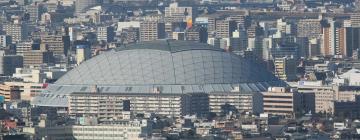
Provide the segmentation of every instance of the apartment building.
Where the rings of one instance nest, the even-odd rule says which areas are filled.
[[[266,92],[262,92],[263,100],[263,107],[264,113],[268,114],[285,116],[288,117],[295,117],[295,116],[298,111],[299,113],[302,106],[301,103],[302,99],[301,94],[300,94],[296,91],[292,89],[284,87],[269,87],[268,91]]]

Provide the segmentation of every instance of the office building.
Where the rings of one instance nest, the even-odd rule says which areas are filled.
[[[168,22],[164,24],[166,25],[165,26],[166,38],[172,39],[173,32],[184,32],[187,27],[187,26],[186,22]]]
[[[297,63],[295,59],[293,58],[287,57],[283,57],[285,58],[275,58],[274,62],[275,68],[275,76],[276,76],[280,79],[284,80],[285,81],[295,81],[297,78],[296,73]]]
[[[264,58],[264,48],[266,47],[263,47],[264,43],[263,42],[264,38],[260,37],[257,37],[253,38],[248,38],[247,43],[248,47],[247,48],[252,51],[254,56],[257,58]],[[277,51],[275,52],[279,52],[281,51]]]
[[[300,81],[298,85],[296,85],[297,88],[299,93],[306,94],[314,94],[315,110],[314,112],[319,113],[326,113],[333,114],[334,112],[334,102],[355,102],[356,100],[356,96],[360,95],[360,90],[358,86],[347,86],[329,85],[325,85],[320,82],[318,85],[318,83],[314,84],[308,81]]]
[[[248,39],[245,31],[244,30],[238,31],[240,30],[236,30],[232,33],[232,37],[230,39],[230,46],[232,51],[237,52],[242,51],[247,49],[248,45]]]
[[[324,27],[323,30],[322,38],[321,43],[321,53],[323,56],[327,56],[332,55],[334,44],[333,41],[334,43],[333,38],[334,40],[333,36],[334,32],[333,34],[333,30],[329,25],[328,27]]]
[[[31,41],[23,41],[16,44],[16,54],[19,55],[23,56],[24,53],[28,51],[32,50],[33,42]]]
[[[352,57],[354,52],[360,48],[360,27],[347,27],[346,30],[346,56],[351,57]]]
[[[40,23],[43,24],[50,24],[51,22],[51,14],[47,13],[43,13],[40,17]]]
[[[30,81],[26,82],[4,82],[3,85],[11,87],[17,87],[20,93],[20,99],[25,101],[29,101],[34,97],[40,94],[47,86],[47,84],[41,83],[36,82],[38,81],[33,81],[29,82]],[[43,79],[42,80],[46,79],[46,77],[42,77]],[[37,79],[41,78],[40,75]]]
[[[189,41],[195,41],[203,43],[207,43],[208,37],[207,29],[203,27],[193,27],[191,28],[186,30],[185,35],[185,39]]]
[[[263,102],[263,107],[264,113],[274,115],[278,115],[285,116],[291,118],[292,118],[296,117],[296,113],[301,111],[302,107],[301,103],[302,99],[301,94],[300,94],[296,91],[292,89],[284,87],[269,87],[267,92],[262,92]]]
[[[278,19],[276,25],[276,27],[278,30],[279,31],[286,34],[291,34],[293,32],[292,29],[292,25],[288,23],[283,19]]]
[[[40,46],[43,47],[39,50],[30,50],[26,52],[23,53],[23,62],[24,66],[28,66],[26,67],[32,66],[39,67],[40,65],[47,64],[54,64],[54,57],[53,52],[50,51],[45,48],[47,46]]]
[[[125,44],[134,43],[138,41],[139,41],[139,28],[136,28],[131,27],[127,28],[124,28],[122,29],[120,37],[122,38],[119,39],[118,37],[117,40],[122,40]]]
[[[26,39],[28,37],[28,33],[27,24],[23,22],[19,23],[17,22],[13,22],[15,23],[7,23],[2,26],[3,30],[4,31],[5,31],[7,35],[11,36],[12,43],[14,44]]]
[[[47,45],[49,51],[53,52],[54,55],[67,55],[67,53],[70,47],[70,37],[68,36],[63,36],[60,34],[46,34],[41,36],[41,43]]]
[[[352,13],[351,16],[350,21],[351,19],[351,26],[354,27],[360,27],[360,14],[358,13]]]
[[[29,15],[29,21],[32,22],[37,22],[39,20],[40,16],[41,12],[40,14],[41,11],[40,11],[42,7],[36,2],[34,3],[33,3],[29,5],[28,5],[25,7],[27,15],[28,13]]]
[[[114,41],[115,33],[114,27],[108,26],[100,26],[102,27],[97,27],[97,33],[96,31],[97,39],[100,43],[101,41],[110,42]]]
[[[78,65],[82,63],[82,62],[87,60],[91,58],[92,55],[91,48],[89,45],[77,45],[76,48],[76,60]]]
[[[238,109],[238,111],[242,113],[249,112],[256,114],[262,113],[263,111],[261,104],[261,95],[262,94],[257,91],[241,91],[241,90],[246,87],[242,87],[245,85],[238,85],[240,86],[235,86],[232,91],[228,92],[215,92],[211,94],[209,94],[209,100],[210,112],[220,113],[222,111],[221,108],[224,104],[225,103],[226,103],[233,106]],[[263,90],[265,89],[260,89]]]
[[[197,103],[209,104],[210,111],[220,110],[218,107],[232,100],[240,107],[250,110],[253,100],[247,97],[251,95],[243,95],[267,90],[268,85],[277,84],[282,85],[282,81],[279,80],[262,66],[232,53],[225,52],[223,49],[213,47],[206,44],[188,41],[162,40],[157,40],[132,44],[109,51],[105,52],[82,63],[59,79],[55,84],[50,85],[41,95],[37,96],[32,100],[32,104],[38,106],[47,106],[69,108],[71,113],[86,113],[85,108],[80,108],[81,104],[75,104],[81,100],[88,102],[99,102],[90,107],[91,104],[83,104],[93,110],[87,113],[100,113],[95,108],[108,104],[110,108],[117,109],[126,109],[130,106],[130,110],[134,113],[155,113],[170,116],[175,115],[192,113],[191,109],[192,108],[197,110],[206,109],[201,105],[197,105],[194,101],[201,100]],[[118,113],[108,109],[109,114]],[[195,105],[197,106],[189,108],[189,105]],[[182,104],[184,103],[194,102],[191,104]],[[219,101],[218,97],[225,100]],[[220,94],[220,96],[211,96]],[[183,109],[184,105],[188,107]],[[200,63],[205,65],[197,65]],[[204,93],[199,95],[196,93]]]
[[[237,28],[236,22],[232,20],[216,20],[216,37],[221,38],[228,38],[232,37],[232,34]]]
[[[177,5],[179,4],[175,2],[170,4],[169,7],[165,7],[165,21],[168,22],[185,22],[192,21],[193,19],[193,15],[195,11],[193,13],[192,7],[181,7]]]
[[[208,35],[210,37],[214,37],[213,34],[215,33],[216,29],[216,20],[218,20],[214,17],[210,17],[212,16],[208,17],[204,17],[207,19],[207,23]]]
[[[217,48],[221,48],[227,50],[229,49],[230,42],[229,38],[208,38],[208,42],[207,43],[212,46]]]
[[[285,43],[277,44],[277,45],[270,48],[269,49],[271,60],[273,60],[277,58],[292,57],[294,59],[299,59],[300,57],[300,50],[299,52],[300,45],[296,43],[291,43],[287,42]],[[273,38],[271,42],[274,43],[274,39]],[[265,53],[263,49],[262,51],[264,53]]]
[[[5,55],[3,52],[0,57],[0,75],[10,76],[14,73],[16,68],[20,68],[23,67],[23,57],[18,55]]]
[[[11,36],[5,35],[0,35],[0,46],[1,48],[5,48],[6,47],[12,43],[11,38]]]
[[[235,21],[237,24],[237,29],[240,29],[245,27],[245,19],[246,15],[242,14],[233,14],[229,16],[228,19],[231,20]]]
[[[318,56],[321,54],[321,47],[320,40],[318,39],[314,39],[316,38],[309,40],[309,45],[308,50],[309,50],[308,54],[310,54],[307,56],[311,57]]]
[[[297,36],[300,37],[308,37],[309,39],[314,38],[316,38],[320,36],[322,31],[321,28],[320,20],[318,19],[301,19],[298,21],[297,28]]]
[[[251,26],[247,28],[246,33],[249,39],[250,38],[255,38],[256,36],[256,32],[258,29],[258,25],[256,23],[252,23],[254,24],[251,24]]]
[[[11,100],[16,100],[20,99],[20,92],[19,87],[6,85],[2,84],[0,84],[0,96],[4,96],[6,102],[13,101]]]
[[[333,114],[337,117],[342,118],[346,118],[355,119],[360,117],[360,96],[358,95],[354,101],[346,101],[348,102],[340,101],[335,101],[332,106],[334,107],[333,112],[334,110]]]
[[[140,23],[140,41],[149,41],[153,40],[164,39],[165,37],[165,24],[160,22],[154,21],[145,21]]]
[[[322,50],[321,48],[322,55],[327,56],[334,56],[339,57],[341,58],[346,56],[347,55],[346,42],[347,37],[346,28],[340,26],[334,21],[333,20],[329,20],[329,24],[323,28],[322,45]]]
[[[347,51],[346,46],[346,37],[347,39],[346,32],[346,28],[342,27],[338,27],[340,28],[336,28],[336,36],[335,41],[336,39],[335,50],[335,56],[338,58],[342,58],[346,57],[347,52],[345,51]]]

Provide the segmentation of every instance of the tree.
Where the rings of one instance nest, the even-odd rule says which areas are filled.
[[[217,115],[217,114],[213,112],[209,112],[207,115],[207,120],[210,120],[208,121],[214,120],[215,117],[216,119]]]
[[[235,106],[232,105],[228,103],[225,104],[221,106],[221,115],[224,116],[230,113],[231,111],[233,114],[237,114],[238,112],[238,111]]]

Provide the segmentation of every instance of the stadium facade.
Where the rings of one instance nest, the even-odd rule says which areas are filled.
[[[39,95],[33,98],[32,104],[36,106],[67,108],[69,113],[73,115],[96,115],[101,118],[122,117],[121,111],[131,111],[137,113],[154,113],[165,115],[204,114],[211,112],[221,112],[221,105],[228,103],[233,105],[240,111],[247,111],[257,113],[263,112],[260,106],[260,91],[266,91],[269,86],[280,85],[284,83],[276,77],[264,67],[245,58],[212,46],[195,42],[183,41],[158,40],[133,44],[125,47],[117,48],[99,55],[83,63],[70,71],[53,84],[49,85],[47,89]]]

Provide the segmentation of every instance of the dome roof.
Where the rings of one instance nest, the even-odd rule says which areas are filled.
[[[228,84],[239,83],[260,82],[273,81],[277,80],[272,74],[254,63],[234,54],[226,52],[219,48],[215,48],[206,44],[184,41],[163,41],[156,41],[144,42],[130,45],[122,48],[118,48],[104,53],[84,62],[77,67],[70,71],[57,81],[56,84],[67,85],[155,85],[164,84],[169,85],[214,84]]]

